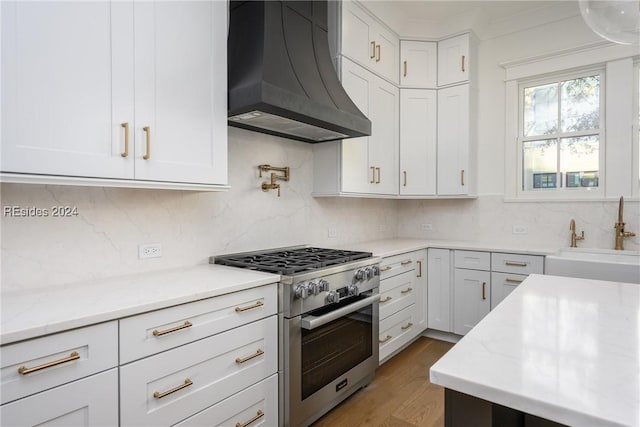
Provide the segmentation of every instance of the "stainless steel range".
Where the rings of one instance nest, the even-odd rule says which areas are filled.
[[[378,365],[378,317],[379,258],[372,257],[371,253],[308,247],[295,247],[212,257],[211,261],[220,264],[281,274],[280,293],[281,329],[280,333],[281,369],[281,421],[286,426],[307,426],[347,397],[370,382]]]

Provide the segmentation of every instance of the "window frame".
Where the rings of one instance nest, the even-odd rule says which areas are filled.
[[[606,151],[606,68],[602,65],[597,66],[591,66],[526,78],[518,79],[516,83],[517,94],[516,181],[516,198],[520,200],[542,199],[547,200],[584,200],[601,199],[605,197],[606,173],[605,169]],[[524,136],[524,92],[525,88],[540,86],[586,77],[599,75],[599,126],[597,130],[573,132],[560,132],[560,120],[558,124],[558,132],[548,135]],[[544,188],[528,190],[523,188],[523,168],[524,154],[523,147],[525,142],[549,139],[557,139],[560,151],[560,139],[570,137],[590,136],[598,134],[599,165],[598,170],[599,181],[597,187],[568,187],[564,185],[554,188]],[[561,96],[558,92],[558,120],[561,116]],[[560,181],[564,180],[565,176],[561,171],[557,171]]]

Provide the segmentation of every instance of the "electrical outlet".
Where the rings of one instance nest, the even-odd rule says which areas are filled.
[[[147,244],[139,244],[139,259],[158,258],[162,256],[162,248],[160,243],[151,243]]]
[[[522,226],[521,225],[517,226],[513,226],[512,230],[512,234],[519,234],[521,235],[528,234],[528,229],[526,226]]]
[[[422,223],[420,227],[421,231],[426,232],[428,232],[433,231],[433,227],[431,223]]]
[[[338,235],[337,229],[333,228],[329,228],[328,231],[328,237],[331,238],[336,238]]]

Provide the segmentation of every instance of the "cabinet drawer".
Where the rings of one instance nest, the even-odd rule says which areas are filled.
[[[118,362],[117,347],[117,322],[115,321],[8,345],[2,347],[1,375],[2,381],[2,404],[44,390],[117,366]]]
[[[468,251],[456,250],[454,256],[455,268],[459,268],[481,270],[489,271],[491,267],[491,256],[490,252]]]
[[[413,270],[416,268],[416,260],[419,256],[417,252],[410,252],[403,254],[383,258],[380,267],[380,279],[381,281],[387,278]]]
[[[379,360],[382,361],[397,350],[414,338],[420,331],[416,331],[416,327],[415,305],[412,305],[384,319],[380,322],[379,345]]]
[[[543,274],[544,268],[544,256],[501,253],[492,253],[492,271],[510,273],[525,274],[523,275],[534,274]]]
[[[268,378],[183,421],[175,425],[181,427],[191,426],[195,427],[204,426],[211,426],[215,427],[244,425],[252,427],[262,426],[269,427],[278,425],[278,375],[275,374]]]
[[[415,296],[416,292],[415,275],[413,270],[405,273],[386,279],[380,283],[380,291],[381,295],[379,305],[379,315],[380,319],[384,319],[390,315],[403,309],[416,302]]]
[[[277,312],[277,283],[246,290],[152,312],[120,320],[120,363],[122,364],[163,351],[267,317]]]
[[[491,275],[491,311],[524,280],[529,276],[526,275],[499,273],[493,272]]]
[[[120,395],[121,421],[123,425],[172,425],[275,373],[277,369],[278,348],[277,327],[277,315],[265,319],[128,364],[120,368]]]
[[[1,426],[33,426],[38,425],[73,426],[118,426],[118,373],[116,368],[48,390],[2,406]]]

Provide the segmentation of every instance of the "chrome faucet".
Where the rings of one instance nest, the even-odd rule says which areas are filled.
[[[635,232],[628,232],[624,231],[625,224],[623,220],[623,213],[624,201],[621,195],[619,203],[618,216],[618,220],[615,224],[614,227],[616,231],[615,234],[615,250],[623,250],[623,239],[636,236]]]
[[[571,238],[571,243],[570,247],[575,248],[577,248],[577,241],[582,240],[584,240],[584,231],[582,231],[580,236],[577,235],[575,231],[576,227],[574,218],[573,220],[572,218],[570,222]]]

